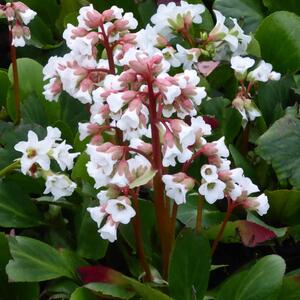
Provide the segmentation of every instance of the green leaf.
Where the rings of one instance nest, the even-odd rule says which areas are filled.
[[[183,204],[178,207],[177,219],[189,228],[194,229],[196,224],[197,212],[197,208],[199,200],[199,193],[194,193],[187,196],[187,202]],[[212,208],[212,206],[205,203],[202,213],[202,225],[204,228],[208,228],[214,225],[220,224],[223,221],[225,213],[219,211]]]
[[[105,297],[106,296],[113,297],[119,299],[129,299],[133,297],[135,293],[132,291],[127,290],[123,287],[112,284],[104,283],[91,283],[84,286],[84,287],[95,292],[101,296]]]
[[[186,230],[177,237],[175,247],[170,260],[169,283],[170,295],[175,299],[181,300],[183,299],[188,300],[197,299],[202,300],[207,288],[210,270],[210,246],[207,239],[191,230]]]
[[[247,300],[270,299],[276,299],[281,286],[283,277],[285,270],[285,262],[279,255],[269,255],[261,259],[253,266],[252,266],[248,272],[243,272],[237,276],[237,274],[231,278],[223,285],[218,294],[217,300]]]
[[[68,263],[58,251],[47,244],[34,239],[22,236],[15,237],[9,237],[9,243],[10,249],[13,260],[10,260],[6,268],[9,279],[18,282],[26,282],[43,281],[64,276],[70,278],[74,278],[73,272]]]
[[[246,51],[248,55],[256,56],[257,57],[261,57],[261,51],[259,43],[254,37],[254,36],[251,35],[252,38],[251,39],[250,43],[248,44],[247,51]]]
[[[38,226],[42,224],[40,215],[36,207],[28,196],[24,193],[22,189],[15,184],[11,183],[3,183],[3,181],[0,185],[0,226],[5,227],[27,228],[28,227]]]
[[[144,174],[133,181],[129,186],[132,189],[136,187],[144,185],[150,181],[155,175],[157,171],[156,171],[152,169],[148,169]]]
[[[223,98],[219,97],[217,98],[213,98],[210,100],[203,102],[202,106],[201,106],[203,113],[214,117],[218,120],[219,124],[218,129],[214,130],[213,135],[214,139],[221,138],[219,137],[225,136],[226,143],[232,143],[235,138],[238,134],[241,128],[242,118],[239,112],[235,108],[230,107],[231,103],[228,99]]]
[[[216,0],[214,3],[214,9],[218,10],[227,17],[233,17],[238,19],[241,23],[243,28],[247,33],[255,31],[257,27],[264,17],[264,9],[262,4],[260,0]]]
[[[17,282],[19,283],[9,283],[1,281],[0,286],[1,300],[39,300],[40,291],[39,288],[39,284],[35,282],[29,283]]]
[[[299,156],[300,146],[300,121],[297,117],[294,112],[288,111],[284,117],[278,120],[258,139],[256,151],[260,156],[268,162],[271,163],[275,171],[280,182],[283,183],[287,180],[296,188],[300,189],[300,170],[299,166],[300,160]]]
[[[26,58],[17,59],[17,61],[19,80],[21,102],[25,102],[27,97],[32,94],[36,95],[36,102],[40,101],[46,113],[47,118],[46,122],[48,123],[55,122],[58,118],[59,120],[60,104],[58,103],[46,101],[42,93],[44,84],[42,71],[43,67],[39,63],[32,59]],[[11,87],[8,91],[7,100],[7,110],[10,117],[14,120],[15,116],[15,109],[14,94]],[[12,66],[9,67],[8,74],[9,79],[13,84],[13,75]],[[31,109],[35,111],[35,105],[31,105]]]
[[[280,11],[272,14],[263,20],[258,29],[255,35],[255,37],[260,44],[262,53],[262,58],[272,64],[275,70],[283,73],[294,72],[300,69],[300,42],[299,38],[300,32],[300,17],[293,13],[284,11]]]
[[[296,300],[300,299],[300,280],[299,276],[288,276],[283,279],[283,282],[279,296],[277,300]]]
[[[229,147],[230,153],[233,159],[235,167],[239,167],[243,169],[246,176],[251,178],[255,183],[256,181],[256,175],[252,165],[251,165],[250,161],[249,161],[236,149],[234,145],[229,145]]]
[[[99,300],[99,298],[91,291],[85,288],[79,287],[81,288],[77,288],[72,294],[70,298],[70,300]]]
[[[75,216],[77,247],[76,251],[78,255],[85,258],[94,259],[99,259],[105,256],[107,250],[108,244],[107,240],[103,240],[97,230],[97,224],[91,219],[90,215],[87,210],[87,207],[91,207],[94,206],[99,205],[99,201],[89,201],[86,198],[82,207]]]
[[[268,83],[259,85],[257,100],[259,108],[265,121],[266,121],[267,125],[271,124],[284,115],[284,109],[289,105],[295,104],[291,100],[291,88],[296,87],[295,82],[292,76],[284,76],[281,80],[277,81],[269,81]]]
[[[9,81],[7,72],[0,70],[0,110],[3,104],[4,106],[8,89],[10,85],[10,81]]]
[[[279,0],[263,0],[264,5],[268,8],[270,12],[281,11],[288,11],[293,12],[299,15],[300,14],[300,10],[299,1],[297,0],[283,0],[285,1]]]
[[[300,224],[299,216],[300,212],[300,191],[292,190],[277,190],[273,191],[267,191],[265,192],[268,197],[268,199],[270,206],[267,216],[268,219],[275,223],[289,225],[296,225]]]

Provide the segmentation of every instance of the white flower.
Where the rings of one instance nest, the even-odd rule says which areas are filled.
[[[248,57],[235,56],[231,58],[231,68],[234,69],[239,80],[241,80],[245,77],[247,70],[253,66],[255,62],[255,60]]]
[[[128,12],[124,14],[122,19],[128,21],[128,24],[126,26],[128,29],[133,30],[137,28],[138,24],[137,20],[133,17],[133,13],[129,12]]]
[[[247,79],[251,81],[256,81],[267,82],[271,73],[272,69],[272,65],[262,60],[256,68],[248,74]]]
[[[216,181],[218,179],[217,168],[215,165],[204,164],[201,168],[201,175],[204,180],[208,183]]]
[[[226,158],[229,156],[229,151],[226,145],[225,144],[224,140],[225,138],[223,137],[218,140],[213,142],[213,143],[216,147],[217,151],[217,153],[216,153],[219,157]]]
[[[176,164],[175,158],[179,156],[181,153],[175,144],[174,143],[172,147],[168,146],[166,148],[163,158],[163,162],[162,162],[164,167],[173,166],[177,165]]]
[[[77,185],[68,178],[68,177],[64,175],[52,174],[54,175],[47,176],[46,183],[46,190],[45,188],[44,194],[46,194],[50,193],[54,196],[54,200],[56,200],[62,197],[72,195]]]
[[[276,81],[280,80],[281,76],[281,74],[277,72],[273,71],[269,74],[269,80],[273,80]]]
[[[96,206],[98,207],[88,207],[87,210],[89,212],[92,219],[92,220],[96,222],[98,227],[100,227],[102,222],[104,218],[107,214],[105,211],[102,211],[102,207],[100,206]]]
[[[167,60],[171,65],[171,66],[175,67],[179,67],[181,64],[181,62],[176,58],[175,53],[176,55],[176,51],[173,47],[169,46],[170,47],[166,47],[161,51],[166,61]]]
[[[105,174],[102,171],[106,169],[102,167],[102,166],[94,162],[90,161],[86,164],[88,175],[93,178],[95,181],[95,185],[93,186],[97,189],[101,187],[105,186],[110,182],[110,178]]]
[[[109,95],[106,100],[109,106],[109,108],[113,113],[117,113],[125,104],[127,102],[122,98],[123,94],[121,91],[120,93],[116,93],[112,94]]]
[[[216,40],[220,40],[224,38],[228,32],[229,31],[227,27],[224,25],[225,19],[226,19],[224,15],[222,15],[219,11],[215,10],[213,10],[215,14],[216,18],[216,23],[214,27],[210,33],[209,32],[209,36]]]
[[[198,61],[199,56],[200,54],[200,50],[195,48],[190,49],[186,49],[179,44],[177,44],[176,47],[178,52],[175,55],[176,58],[183,64],[183,68],[186,69],[191,69],[193,64]]]
[[[108,218],[105,225],[101,228],[98,231],[103,239],[108,240],[112,243],[113,242],[117,240],[117,223],[113,222],[112,220]]]
[[[267,196],[264,194],[259,195],[261,196],[256,197],[255,202],[259,203],[258,204],[256,207],[258,214],[262,216],[262,215],[266,214],[270,207]]]
[[[24,12],[20,11],[19,10],[19,14],[22,20],[25,25],[29,24],[31,20],[35,19],[34,18],[37,14],[37,13],[29,8],[27,8]]]
[[[40,165],[43,170],[49,170],[50,166],[50,158],[48,153],[51,149],[53,142],[49,139],[45,138],[43,141],[38,141],[38,137],[31,129],[28,133],[28,142],[22,141],[18,143],[14,146],[15,150],[23,153],[23,154],[20,160],[21,164],[21,169],[22,173],[26,175],[32,166],[36,163]]]
[[[193,188],[194,184],[194,180],[183,173],[176,173],[178,174],[170,175],[163,175],[162,179],[165,185],[166,192],[167,196],[174,200],[175,201],[177,205],[179,205],[186,202],[186,196],[187,192]]]
[[[172,86],[165,86],[164,97],[165,95],[164,102],[166,104],[172,104],[177,97],[181,94],[181,90],[178,86],[174,85],[170,85]]]
[[[66,169],[71,170],[73,167],[74,163],[74,159],[80,154],[79,152],[75,153],[69,153],[69,150],[72,149],[72,146],[68,145],[64,140],[62,143],[58,145],[53,149],[52,156],[57,162],[59,165],[62,171],[63,171]]]
[[[119,222],[123,224],[128,224],[132,218],[136,215],[135,210],[131,207],[129,198],[123,197],[119,197],[116,199],[112,199],[108,201],[105,211],[109,214],[114,222]]]
[[[210,182],[204,182],[199,188],[199,193],[205,197],[206,201],[210,204],[212,204],[219,199],[223,199],[224,197],[224,191],[226,187],[226,184],[222,181],[217,179],[217,180]]]
[[[122,86],[122,82],[119,80],[120,76],[118,75],[107,74],[103,82],[103,88],[106,90],[120,91],[121,90],[125,87]]]
[[[19,36],[13,36],[12,42],[12,46],[17,47],[24,47],[26,43],[23,35]]]

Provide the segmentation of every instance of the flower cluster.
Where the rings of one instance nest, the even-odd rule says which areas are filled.
[[[273,69],[272,65],[262,60],[256,65],[254,59],[248,57],[234,56],[231,59],[231,67],[235,73],[235,77],[240,81],[241,85],[240,89],[236,97],[232,102],[232,106],[238,110],[242,116],[243,124],[244,128],[248,121],[253,121],[257,117],[262,116],[259,110],[255,104],[251,99],[251,91],[253,86],[258,82],[266,82],[270,80],[273,80],[277,81],[281,79],[281,74],[271,70]],[[256,66],[250,71],[247,71],[254,66]]]
[[[9,28],[12,34],[12,46],[19,47],[24,47],[26,42],[25,41],[31,38],[30,30],[27,26],[30,22],[36,16],[36,12],[32,10],[23,3],[19,1],[14,2],[7,2],[6,5],[0,5],[0,15],[5,15],[5,16],[9,23]]]
[[[206,91],[201,82],[195,67],[203,55],[205,59],[226,60],[233,56],[232,65],[238,75],[248,79],[252,82],[263,76],[260,65],[247,75],[247,69],[253,66],[250,58],[245,58],[246,69],[238,63],[239,55],[245,55],[251,37],[244,34],[235,19],[231,19],[233,25],[230,29],[224,25],[225,18],[216,10],[217,23],[211,32],[202,32],[200,40],[193,38],[190,34],[191,27],[202,22],[201,14],[206,10],[202,4],[195,5],[182,1],[178,6],[173,3],[166,5],[160,5],[157,12],[151,19],[152,24],[135,33],[130,32],[137,27],[137,22],[132,15],[115,6],[101,13],[97,12],[92,5],[80,9],[77,27],[69,24],[63,35],[70,50],[64,57],[52,57],[44,69],[44,79],[50,81],[45,87],[44,95],[49,101],[57,100],[60,94],[64,90],[84,104],[89,104],[90,120],[79,124],[80,140],[87,139],[87,153],[90,158],[86,166],[88,173],[94,180],[94,188],[98,190],[99,206],[87,208],[93,220],[97,223],[101,237],[112,242],[117,239],[117,228],[120,223],[126,224],[137,214],[129,199],[138,199],[140,187],[146,185],[154,190],[155,197],[159,198],[162,203],[165,197],[171,199],[178,205],[186,202],[188,192],[197,186],[199,193],[209,203],[225,198],[248,209],[256,210],[260,215],[265,214],[268,209],[267,196],[250,197],[259,189],[243,173],[242,169],[230,169],[229,153],[223,138],[208,143],[207,139],[212,133],[212,129],[198,113],[198,108],[207,96]],[[200,172],[202,180],[197,180],[188,175],[188,168],[199,155],[204,155],[208,162],[202,166]],[[192,47],[188,49],[179,44],[171,45],[171,39],[179,35]],[[169,168],[182,164],[182,170],[173,174]],[[172,67],[184,69],[174,74]],[[269,78],[273,78],[277,75],[270,70]],[[108,138],[103,138],[103,131],[108,131]],[[157,188],[161,183],[163,188]]]
[[[69,179],[67,175],[63,174],[55,173],[51,170],[51,159],[55,161],[61,170],[61,171],[70,170],[73,168],[74,160],[80,153],[70,153],[72,146],[66,144],[66,141],[62,141],[60,129],[48,126],[47,129],[47,134],[45,138],[39,141],[38,136],[31,129],[28,133],[28,140],[19,142],[14,146],[15,150],[24,153],[20,159],[21,171],[24,175],[29,175],[37,177],[42,177],[46,179],[46,187],[44,194],[51,193],[54,197],[54,201],[65,196],[70,196],[76,188],[76,184]]]

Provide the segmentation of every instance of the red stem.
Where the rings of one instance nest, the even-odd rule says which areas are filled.
[[[214,254],[218,245],[218,244],[222,237],[227,224],[229,220],[233,210],[234,210],[235,206],[233,201],[229,198],[227,198],[228,205],[227,206],[227,211],[223,221],[220,229],[216,238],[213,243],[212,250],[212,255]]]
[[[10,50],[11,60],[13,72],[13,87],[15,99],[15,107],[16,113],[15,118],[15,124],[19,124],[20,122],[21,115],[20,110],[20,97],[19,80],[17,62],[16,49],[15,47],[11,45],[12,41],[12,33],[10,30]]]
[[[197,158],[202,155],[202,151],[204,150],[201,149],[199,150],[195,153],[192,156],[187,162],[183,165],[182,172],[187,173],[188,170],[193,161]]]
[[[109,64],[109,68],[110,74],[115,74],[115,66],[112,49],[110,45],[109,40],[105,32],[105,30],[103,24],[100,24],[101,31],[103,38],[103,44],[106,50],[108,60]]]
[[[167,236],[168,234],[169,220],[170,222],[169,214],[164,204],[164,188],[162,178],[163,169],[162,164],[161,143],[160,145],[159,131],[157,126],[159,121],[157,114],[156,107],[156,98],[154,94],[152,82],[151,78],[146,78],[148,86],[149,102],[149,109],[151,128],[152,139],[153,153],[153,168],[158,171],[155,176],[153,181],[154,187],[154,202],[159,233],[162,251],[163,263],[163,277],[166,278],[167,277],[169,261],[168,245],[168,240]]]
[[[131,191],[132,198],[134,207],[136,212],[136,215],[133,220],[133,225],[136,244],[136,247],[138,254],[141,266],[145,272],[145,281],[152,281],[152,277],[150,269],[145,253],[143,245],[142,233],[141,226],[141,221],[139,205],[138,196],[138,191],[134,192],[135,191]]]

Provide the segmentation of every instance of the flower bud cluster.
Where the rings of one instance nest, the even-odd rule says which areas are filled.
[[[251,92],[252,86],[258,82],[266,82],[270,80],[277,81],[281,79],[281,74],[271,70],[273,69],[272,65],[262,60],[253,68],[255,64],[255,60],[249,57],[233,56],[231,59],[231,68],[235,71],[235,76],[239,81],[242,85],[236,97],[232,102],[232,106],[238,110],[242,116],[242,124],[244,128],[248,121],[252,121],[261,115],[260,111],[255,104],[251,99]],[[251,67],[252,71],[248,71]]]
[[[77,28],[70,24],[63,35],[71,51],[63,57],[52,57],[44,69],[44,80],[51,80],[45,87],[45,95],[48,100],[57,100],[63,90],[85,104],[90,104],[90,120],[85,123],[79,123],[80,140],[89,138],[86,151],[90,158],[86,166],[88,173],[95,181],[94,188],[101,190],[98,194],[99,206],[88,208],[93,220],[97,223],[101,237],[112,242],[116,240],[119,223],[127,224],[135,214],[129,199],[133,193],[138,197],[139,187],[147,184],[150,188],[154,187],[152,179],[157,173],[165,188],[165,195],[179,204],[185,203],[187,194],[197,184],[199,193],[209,204],[226,197],[248,209],[255,209],[261,214],[265,214],[268,208],[267,198],[263,195],[256,197],[249,197],[253,193],[258,192],[258,188],[243,173],[241,169],[230,170],[229,152],[222,138],[217,141],[207,142],[206,137],[211,135],[212,129],[198,113],[198,109],[206,95],[205,88],[200,86],[200,79],[193,67],[208,46],[212,47],[211,57],[218,59],[227,59],[227,55],[244,55],[251,38],[243,33],[236,20],[232,19],[233,25],[230,29],[224,25],[225,18],[216,11],[217,23],[212,32],[203,34],[199,46],[190,34],[191,25],[201,23],[204,6],[201,4],[193,5],[181,0],[179,7],[172,3],[160,5],[157,12],[151,19],[153,26],[149,25],[133,35],[130,31],[138,26],[131,13],[123,13],[122,9],[115,7],[101,13],[97,12],[91,5],[80,10]],[[187,175],[187,168],[200,154],[206,156],[208,163],[201,167],[201,183]],[[179,34],[192,46],[189,50],[178,44],[173,46],[168,42]],[[245,67],[236,67],[236,72],[243,74],[253,65],[249,57]],[[170,174],[169,166],[175,167],[179,163],[183,164],[182,171]],[[103,135],[104,130],[115,134],[104,140]],[[182,67],[183,72],[172,72],[171,67]],[[100,44],[103,48],[101,59],[99,54]]]
[[[72,146],[66,144],[66,141],[62,141],[60,129],[48,126],[47,129],[47,134],[45,138],[39,141],[38,136],[31,129],[28,133],[28,140],[19,142],[14,146],[15,150],[24,153],[20,159],[21,172],[25,175],[30,175],[36,177],[42,177],[46,179],[46,187],[44,194],[52,193],[55,200],[65,196],[70,196],[76,188],[76,184],[69,179],[67,175],[58,173],[51,172],[51,160],[55,161],[61,171],[72,170],[74,163],[74,159],[81,153],[70,153]]]
[[[27,26],[30,22],[36,16],[36,12],[32,10],[23,3],[19,1],[14,2],[7,2],[6,5],[0,5],[0,15],[4,15],[9,23],[9,28],[11,32],[12,36],[12,46],[19,47],[24,47],[26,42],[25,41],[31,38],[30,30]]]

